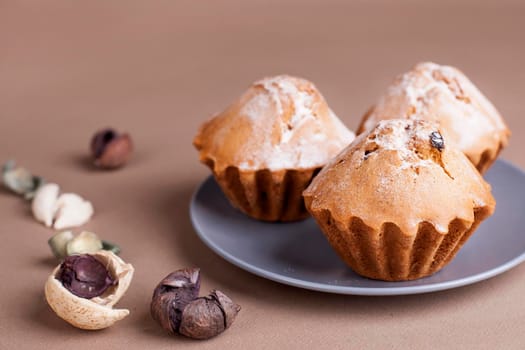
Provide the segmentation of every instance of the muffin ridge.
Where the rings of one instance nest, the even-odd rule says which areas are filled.
[[[495,201],[490,192],[490,186],[461,151],[447,144],[447,138],[441,134],[439,124],[421,120],[394,119],[380,121],[374,128],[361,135],[324,168],[303,193],[306,207],[315,219],[329,242],[337,253],[356,273],[371,278],[391,281],[415,279],[435,273],[449,262],[482,221],[494,213]]]
[[[304,79],[283,75],[263,79],[255,82],[236,100],[222,112],[216,115],[202,125],[194,139],[194,144],[198,151],[201,162],[209,167],[222,190],[232,205],[253,218],[269,221],[290,221],[304,219],[309,215],[305,208],[302,193],[322,167],[354,139],[354,135],[335,115],[328,106],[324,98],[312,83]]]

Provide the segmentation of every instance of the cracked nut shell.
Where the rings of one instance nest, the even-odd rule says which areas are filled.
[[[197,339],[207,339],[215,336],[226,330],[233,322],[237,314],[240,310],[240,306],[236,304],[228,297],[223,293],[217,290],[213,290],[209,296],[197,298],[186,306],[182,315],[179,332],[186,336]]]
[[[75,327],[88,330],[96,330],[106,328],[130,314],[128,309],[113,309],[113,306],[117,303],[127,290],[132,280],[134,269],[132,265],[126,263],[112,252],[106,251],[99,251],[90,255],[102,263],[110,273],[112,277],[116,280],[116,284],[108,288],[99,296],[88,299],[77,296],[64,287],[62,283],[56,278],[62,265],[57,266],[48,278],[45,285],[45,296],[48,303],[55,313],[60,317]]]
[[[178,333],[194,339],[207,339],[215,336],[225,331],[233,322],[240,309],[239,305],[235,303],[222,292],[215,290],[205,297],[198,297],[200,286],[200,279],[199,268],[189,268],[175,271],[164,278],[155,289],[151,304],[151,313],[153,318],[166,330],[172,333]]]
[[[92,204],[77,194],[71,193],[64,193],[60,194],[60,189],[58,185],[53,183],[47,183],[39,188],[35,195],[31,205],[32,212],[36,220],[43,223],[48,227],[52,227],[58,230],[70,227],[74,227],[83,225],[90,219],[94,212]]]
[[[130,136],[126,133],[121,134],[111,128],[107,128],[99,131],[94,135],[91,141],[91,151],[95,166],[105,169],[113,169],[118,168],[126,164],[133,150],[133,144]]]

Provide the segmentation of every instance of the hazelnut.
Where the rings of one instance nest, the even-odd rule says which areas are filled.
[[[118,302],[130,285],[134,270],[132,265],[126,263],[112,252],[106,251],[99,251],[92,254],[76,255],[67,257],[63,263],[56,267],[47,280],[45,287],[45,296],[48,303],[55,313],[60,317],[77,328],[92,330],[103,329],[126,317],[130,311],[126,309],[113,309],[114,304]]]
[[[172,272],[159,283],[154,292],[150,308],[152,317],[168,332],[181,334],[194,339],[207,339],[215,336],[226,330],[232,323],[240,310],[240,306],[236,304],[222,292],[215,290],[205,297],[198,297],[200,286],[200,271],[196,268],[188,268]]]
[[[131,138],[127,133],[120,134],[116,131],[110,128],[109,128],[98,131],[91,140],[91,151],[95,166],[105,169],[114,169],[123,166],[128,161],[133,149]]]

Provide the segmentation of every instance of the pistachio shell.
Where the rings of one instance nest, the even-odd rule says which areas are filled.
[[[66,254],[67,256],[75,254],[95,253],[103,248],[102,242],[101,241],[96,234],[86,231],[82,231],[79,235],[75,237],[67,243],[66,248]]]
[[[9,160],[5,162],[2,168],[2,173],[4,174],[9,171],[15,168],[16,162],[13,160]]]
[[[94,330],[106,328],[130,314],[128,309],[113,309],[112,307],[124,294],[128,288],[131,282],[134,270],[131,264],[127,264],[121,259],[113,253],[101,250],[95,253],[91,254],[106,266],[111,273],[118,281],[117,285],[108,289],[103,295],[90,299],[81,298],[69,292],[55,277],[60,268],[60,265],[56,267],[47,280],[45,287],[45,294],[47,302],[57,315],[69,323],[78,328],[89,330]]]
[[[115,254],[120,254],[121,250],[120,246],[117,245],[117,244],[104,240],[102,240],[102,249],[113,252]]]
[[[48,240],[48,243],[54,255],[58,259],[64,259],[68,254],[66,249],[68,242],[72,240],[75,237],[71,231],[63,231],[57,233]]]
[[[32,190],[34,186],[33,177],[31,173],[27,169],[23,168],[17,168],[4,172],[3,177],[3,181],[5,186],[14,192],[18,194],[23,194]]]
[[[46,184],[46,180],[44,178],[37,176],[33,176],[33,188],[30,190],[24,193],[24,198],[27,200],[32,200],[40,187]]]
[[[2,179],[4,186],[16,194],[24,196],[27,199],[31,199],[38,188],[45,183],[44,179],[40,177],[32,175],[27,169],[20,167],[16,167],[16,163],[12,160],[5,162],[2,168]]]

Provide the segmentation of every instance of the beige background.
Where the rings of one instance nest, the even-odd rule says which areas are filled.
[[[236,98],[251,82],[266,75],[289,73],[312,79],[325,96],[333,109],[349,127],[356,128],[359,118],[395,75],[424,59],[455,65],[463,69],[497,106],[513,131],[511,145],[501,156],[524,168],[524,128],[525,3],[517,1],[468,2],[378,1],[63,1],[0,1],[0,161],[13,157],[35,172],[61,184],[65,190],[78,192],[94,202],[97,216],[84,227],[123,245],[122,257],[137,267],[134,282],[119,305],[131,309],[131,316],[109,329],[93,333],[74,329],[54,315],[43,299],[43,283],[55,264],[46,243],[52,232],[32,220],[27,204],[3,190],[0,194],[2,249],[0,256],[0,349],[106,349],[110,348],[147,349],[199,348],[206,349],[308,348],[403,349],[442,348],[525,349],[525,264],[491,280],[455,290],[423,295],[392,297],[362,297],[325,294],[284,286],[252,275],[223,261],[198,240],[188,218],[188,203],[194,189],[209,173],[199,162],[190,142],[199,124]],[[244,307],[230,331],[210,341],[200,342],[167,335],[151,320],[148,308],[154,285],[169,272],[184,266],[200,266],[203,272],[203,292],[218,287]],[[115,173],[94,171],[86,157],[89,139],[96,129],[110,125],[131,132],[138,150],[128,167]]]

